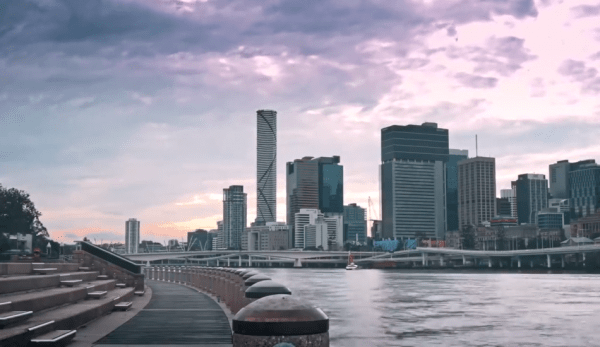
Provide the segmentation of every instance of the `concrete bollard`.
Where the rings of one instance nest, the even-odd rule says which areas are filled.
[[[255,299],[259,299],[267,296],[274,295],[291,295],[292,293],[288,288],[281,284],[271,280],[266,280],[254,284],[246,290],[245,295],[246,298]]]
[[[271,278],[267,276],[260,274],[249,277],[245,281],[245,285],[247,286],[251,286],[256,283],[261,282],[259,281],[271,280]]]
[[[243,280],[247,280],[246,279],[255,275],[259,274],[258,272],[251,270],[242,276]]]
[[[329,318],[322,310],[303,303],[299,300],[289,295],[271,295],[257,300],[240,310],[233,319],[233,347],[271,347],[277,344],[287,343],[297,347],[329,347]]]

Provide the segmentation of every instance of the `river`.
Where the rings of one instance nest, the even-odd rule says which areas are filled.
[[[600,275],[572,274],[467,273],[424,272],[369,269],[350,271],[342,269],[314,269],[262,268],[258,270],[290,288],[295,296],[323,310],[330,318],[330,338],[332,347],[375,346],[595,346],[600,345]]]

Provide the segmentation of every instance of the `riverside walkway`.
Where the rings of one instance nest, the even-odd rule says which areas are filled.
[[[96,347],[138,346],[163,345],[163,346],[182,345],[201,347],[232,347],[232,334],[228,319],[221,307],[206,295],[184,286],[165,282],[149,281],[146,283],[152,288],[153,294],[149,304],[130,320],[94,344]]]

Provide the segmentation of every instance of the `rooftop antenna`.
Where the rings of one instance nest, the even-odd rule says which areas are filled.
[[[478,144],[477,133],[476,136],[476,157],[478,157]]]

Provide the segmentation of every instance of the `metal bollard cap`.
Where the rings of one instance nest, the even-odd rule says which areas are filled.
[[[305,335],[318,334],[328,332],[329,326],[329,319],[325,313],[320,309],[309,305],[290,295],[271,295],[257,300],[251,303],[239,311],[233,319],[233,331],[237,334],[257,336],[276,336]]]
[[[261,281],[270,280],[271,280],[271,278],[265,275],[261,274],[257,274],[246,279],[244,284],[246,285],[244,286],[251,286],[256,283]]]
[[[250,287],[245,291],[245,297],[248,298],[258,299],[267,296],[280,294],[291,295],[292,293],[288,288],[281,284],[271,280],[266,280],[256,283]]]

